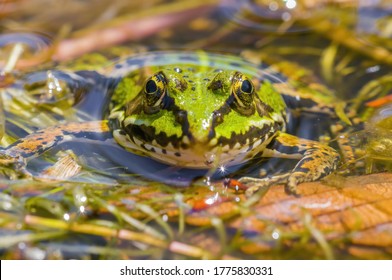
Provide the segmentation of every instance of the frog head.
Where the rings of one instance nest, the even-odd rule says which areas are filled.
[[[250,77],[236,70],[225,70],[207,66],[187,65],[175,66],[168,65],[158,68],[151,74],[142,78],[138,75],[126,78],[121,81],[114,95],[118,99],[127,96],[121,106],[117,106],[112,112],[111,117],[117,120],[118,126],[114,133],[114,137],[119,144],[134,153],[145,155],[151,157],[167,164],[191,168],[206,168],[218,165],[234,165],[248,160],[264,149],[278,131],[284,129],[285,121],[285,105],[282,98],[269,81]]]

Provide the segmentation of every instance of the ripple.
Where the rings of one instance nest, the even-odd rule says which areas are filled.
[[[0,47],[5,47],[5,46],[14,44],[19,43],[26,45],[30,50],[34,52],[38,52],[42,50],[47,48],[51,43],[51,39],[45,35],[37,33],[8,33],[4,34],[0,34]]]
[[[0,56],[0,67],[2,68],[10,58],[12,55],[12,51],[16,45],[21,46],[22,50],[20,55],[18,55],[17,59],[16,68],[31,67],[39,64],[44,61],[49,59],[49,55],[47,51],[51,45],[52,39],[47,36],[43,34],[37,33],[8,33],[0,35],[0,48],[5,49]]]
[[[298,19],[302,19],[308,17],[315,9],[319,9],[323,6],[320,4],[315,4],[312,6],[304,6],[304,4],[296,0],[277,0],[273,1],[253,0],[222,0],[222,10],[224,15],[236,24],[248,28],[257,30],[263,32],[299,32],[307,30],[307,27],[293,25],[293,22]]]
[[[377,110],[369,120],[367,126],[370,127],[375,127],[377,123],[378,123],[384,120],[392,117],[392,104],[389,104]]]
[[[59,106],[59,102],[66,100],[67,107],[72,106],[76,98],[81,94],[88,89],[89,85],[87,80],[85,80],[77,74],[69,72],[65,72],[54,70],[48,70],[46,71],[39,71],[30,73],[23,77],[23,87],[26,92],[26,96],[28,96],[33,104],[51,104]]]
[[[358,18],[356,27],[356,31],[363,34],[373,34],[386,39],[390,39],[392,37],[392,33],[390,25],[390,18],[392,15],[392,5],[386,6],[388,5],[383,6],[383,3],[379,3],[378,1],[369,1],[369,3],[361,3],[358,9]]]

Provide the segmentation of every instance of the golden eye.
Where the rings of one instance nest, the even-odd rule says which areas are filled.
[[[243,107],[247,107],[251,105],[253,100],[254,92],[254,88],[252,82],[244,75],[238,72],[237,71],[234,75],[232,83],[233,83],[233,87],[232,90],[235,98],[238,103],[239,106]]]
[[[233,75],[232,82],[232,90],[233,102],[232,106],[235,110],[241,114],[246,115],[250,115],[255,112],[254,97],[254,87],[250,79],[241,73],[237,72]]]
[[[253,93],[253,86],[251,82],[247,79],[245,80],[243,80],[241,86],[241,91],[245,93],[249,94]]]
[[[151,79],[151,80],[148,81],[145,86],[145,90],[147,94],[151,94],[155,93],[158,89],[157,85],[155,81]]]
[[[158,72],[158,73],[154,75],[146,81],[144,88],[144,111],[147,113],[154,113],[160,110],[164,97],[166,94],[166,88],[167,82],[166,78],[162,72]]]

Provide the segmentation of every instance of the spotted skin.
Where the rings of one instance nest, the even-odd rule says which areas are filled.
[[[31,159],[39,156],[51,148],[64,142],[79,138],[91,138],[93,133],[101,136],[106,134],[110,135],[110,130],[106,121],[92,121],[90,122],[72,122],[60,125],[53,126],[48,129],[39,130],[17,141],[1,152],[0,157],[0,164],[6,166],[13,165],[15,166],[26,175],[28,175],[28,173],[25,169],[26,162]]]
[[[332,148],[315,141],[299,138],[286,133],[280,132],[269,146],[264,151],[262,155],[264,157],[275,157],[291,159],[298,159],[299,161],[291,171],[284,174],[262,179],[250,177],[242,177],[239,181],[253,186],[248,188],[247,193],[251,194],[257,191],[259,189],[271,185],[271,181],[275,184],[281,183],[286,184],[287,191],[292,194],[296,194],[297,185],[303,182],[308,182],[317,180],[329,174],[337,168],[340,158],[339,153]]]

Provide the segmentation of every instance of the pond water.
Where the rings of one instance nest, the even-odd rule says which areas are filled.
[[[0,3],[0,88],[2,99],[0,119],[1,143],[2,220],[1,238],[6,242],[10,236],[23,236],[3,248],[2,256],[8,258],[191,258],[194,252],[174,249],[164,252],[172,240],[204,249],[213,258],[224,256],[225,247],[222,240],[232,240],[226,245],[237,247],[229,253],[237,258],[318,258],[331,257],[330,251],[300,246],[294,241],[300,239],[303,233],[277,235],[285,220],[258,217],[265,225],[260,229],[226,222],[227,217],[241,216],[239,208],[247,209],[253,205],[243,195],[244,184],[237,181],[244,177],[268,177],[290,171],[298,161],[297,156],[290,159],[261,157],[262,150],[254,154],[251,160],[221,164],[229,152],[213,151],[211,162],[197,169],[178,164],[167,163],[167,150],[155,157],[157,148],[135,153],[126,150],[113,139],[111,131],[117,129],[122,120],[112,117],[117,105],[125,111],[145,115],[147,109],[123,103],[117,90],[123,78],[128,77],[133,84],[128,94],[137,93],[147,86],[146,79],[159,71],[185,71],[186,85],[177,79],[177,87],[186,93],[197,78],[195,87],[218,87],[214,80],[218,72],[240,72],[252,78],[251,87],[259,88],[263,83],[272,84],[282,93],[288,107],[286,133],[319,142],[339,150],[342,161],[335,173],[342,177],[390,171],[389,117],[392,82],[392,5],[387,1],[299,1],[294,0],[258,1],[209,0],[200,2],[147,0],[143,1],[66,1],[60,5],[56,1],[36,0],[7,0]],[[100,234],[99,228],[120,228],[146,235],[147,239],[136,240]],[[54,224],[56,220],[67,223],[71,220],[79,225],[94,225],[86,232],[77,227],[66,234]],[[8,148],[37,131],[49,131],[46,136],[26,142],[22,152]],[[166,131],[156,141],[168,141],[168,133],[174,133],[178,118],[171,129],[147,119],[156,131]],[[176,112],[181,109],[189,116],[202,114],[196,109],[185,111],[180,103],[192,103],[194,99],[178,98]],[[267,248],[255,254],[244,245],[241,238]],[[227,202],[230,213],[215,212],[208,207]],[[344,251],[334,254],[338,258],[359,257]],[[39,218],[54,222],[45,231],[39,231],[44,222]],[[162,239],[162,244],[152,244],[148,237]],[[207,242],[213,243],[211,250],[200,240],[204,235]],[[76,122],[92,124],[69,127],[65,125]],[[209,106],[199,103],[200,111],[210,110]],[[213,217],[221,220],[221,225],[212,225]],[[144,129],[143,140],[151,136]],[[106,123],[99,123],[109,118],[109,130]],[[283,253],[282,246],[292,249]],[[204,151],[201,147],[193,156]],[[53,127],[62,124],[59,130]]]

